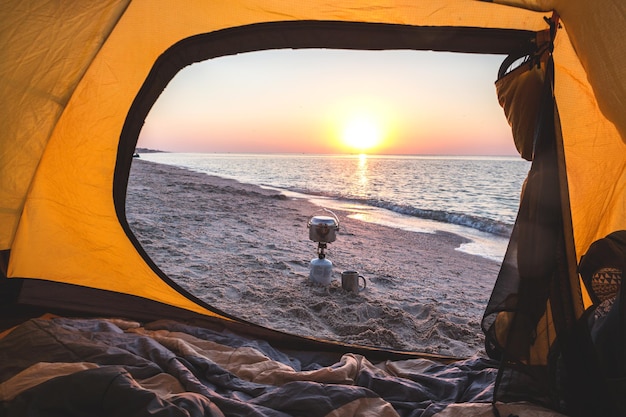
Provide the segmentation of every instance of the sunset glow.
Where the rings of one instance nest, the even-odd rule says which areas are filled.
[[[365,152],[380,144],[383,138],[382,128],[378,122],[369,116],[363,115],[354,116],[346,122],[341,137],[344,144],[353,150],[361,152]]]
[[[175,152],[222,152],[344,154],[517,155],[510,128],[498,102],[493,83],[503,57],[410,51],[278,50],[271,50],[217,58],[185,67],[167,86],[146,118],[137,146]]]

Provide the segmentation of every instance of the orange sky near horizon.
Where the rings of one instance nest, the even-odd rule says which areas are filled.
[[[281,153],[309,153],[328,154],[341,153],[475,155],[517,155],[507,121],[497,101],[494,84],[498,67],[505,57],[410,51],[272,50],[219,58],[186,67],[171,81],[149,114],[136,147],[178,152]]]

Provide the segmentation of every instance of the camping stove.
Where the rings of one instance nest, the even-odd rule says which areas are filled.
[[[325,250],[328,244],[336,240],[336,233],[339,228],[339,222],[336,216],[330,210],[324,209],[333,216],[315,216],[310,219],[307,226],[309,230],[309,239],[318,243],[317,254],[318,256],[311,261],[309,279],[314,282],[325,286],[329,285],[332,279],[332,262],[326,258]]]

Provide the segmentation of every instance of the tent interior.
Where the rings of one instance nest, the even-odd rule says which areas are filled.
[[[477,1],[427,0],[416,5],[382,1],[361,2],[195,1],[186,2],[83,1],[70,7],[39,1],[8,1],[0,6],[2,131],[0,142],[0,335],[0,415],[82,414],[105,404],[106,412],[127,415],[403,415],[623,415],[626,411],[626,308],[621,285],[613,292],[609,314],[596,319],[602,301],[594,290],[594,278],[603,267],[623,271],[626,264],[626,108],[626,57],[624,45],[626,7],[618,1]],[[125,202],[133,155],[145,118],[172,78],[183,68],[205,60],[247,52],[283,49],[420,50],[502,55],[495,87],[521,157],[533,163],[523,188],[516,223],[481,325],[488,357],[463,359],[336,342],[273,330],[247,322],[192,295],[164,273],[150,258],[129,226]]]

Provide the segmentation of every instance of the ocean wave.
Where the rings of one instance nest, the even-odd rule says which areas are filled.
[[[513,229],[513,225],[497,220],[466,213],[461,213],[442,210],[436,210],[419,208],[407,205],[403,205],[377,199],[348,197],[327,192],[312,192],[309,190],[290,188],[291,191],[306,195],[316,195],[341,201],[384,209],[403,215],[408,216],[466,227],[501,237],[509,238]]]
[[[413,207],[400,205],[374,200],[368,200],[360,202],[372,206],[385,209],[401,214],[409,216],[467,227],[502,237],[510,237],[512,230],[512,225],[495,220],[469,214],[452,212],[437,210],[422,209]]]

